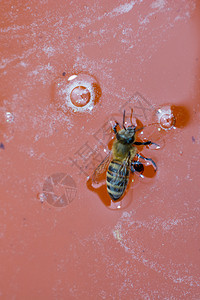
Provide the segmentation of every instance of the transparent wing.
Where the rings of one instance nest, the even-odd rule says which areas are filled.
[[[108,164],[110,161],[112,157],[112,152],[110,151],[100,164],[98,166],[95,170],[92,176],[92,180],[93,182],[97,182],[99,181],[102,174],[106,171]]]

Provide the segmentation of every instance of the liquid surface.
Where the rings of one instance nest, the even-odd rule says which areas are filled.
[[[163,0],[76,1],[28,1],[1,1],[0,20],[0,178],[0,235],[1,247],[0,298],[5,299],[123,299],[200,299],[200,285],[199,240],[200,224],[199,205],[200,159],[199,142],[200,122],[199,118],[200,80],[200,5],[198,0],[169,1]],[[97,185],[88,182],[88,178],[111,149],[113,141],[112,127],[116,119],[122,127],[122,117],[126,110],[126,125],[131,123],[141,129],[137,134],[138,141],[150,140],[160,146],[138,146],[139,154],[154,159],[158,168],[154,176],[151,164],[145,167],[143,178],[137,174],[131,175],[126,194],[120,203],[112,203],[105,197],[106,189],[104,179]],[[163,117],[157,113],[160,108]]]

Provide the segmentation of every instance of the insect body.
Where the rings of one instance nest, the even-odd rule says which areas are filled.
[[[108,193],[113,200],[118,200],[124,193],[126,189],[129,179],[131,162],[137,153],[137,149],[133,145],[135,138],[135,128],[131,127],[125,128],[117,132],[116,128],[118,124],[114,125],[114,130],[117,139],[114,142],[112,149],[113,160],[109,164],[107,172],[107,181],[106,179]]]
[[[113,130],[116,136],[116,140],[114,141],[111,153],[112,155],[112,160],[110,160],[110,153],[97,168],[94,173],[93,178],[95,179],[99,173],[100,173],[104,170],[108,163],[110,161],[108,168],[106,176],[107,191],[112,200],[116,201],[120,199],[123,195],[126,189],[129,179],[130,175],[130,171],[133,172],[137,171],[139,172],[143,172],[144,168],[142,163],[138,161],[133,161],[134,157],[141,158],[150,161],[154,167],[155,171],[158,169],[155,163],[152,159],[144,157],[137,153],[136,145],[146,145],[155,144],[150,141],[144,142],[139,142],[135,141],[136,133],[136,126],[130,126],[126,128],[124,124],[125,122],[125,112],[124,110],[123,119],[123,129],[117,130],[118,123],[114,124]]]

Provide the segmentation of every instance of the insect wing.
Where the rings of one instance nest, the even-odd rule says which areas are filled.
[[[110,161],[112,157],[112,152],[110,151],[100,164],[98,166],[95,170],[92,176],[92,181],[94,182],[98,182],[100,179],[101,175],[105,172]]]

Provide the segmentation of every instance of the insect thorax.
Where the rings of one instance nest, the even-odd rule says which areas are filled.
[[[118,160],[122,161],[128,157],[129,153],[133,147],[131,146],[133,145],[130,145],[122,144],[120,141],[116,140],[113,145],[112,151],[113,155],[113,158]]]

